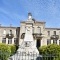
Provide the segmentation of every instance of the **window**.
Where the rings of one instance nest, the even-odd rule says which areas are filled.
[[[16,34],[16,29],[15,31],[15,36]]]
[[[37,27],[37,33],[41,33],[41,27]]]
[[[8,44],[12,44],[12,39],[8,39]]]
[[[17,38],[14,38],[14,44],[18,43],[17,42]]]
[[[3,34],[5,35],[6,34],[6,30],[4,28]]]
[[[12,30],[11,31],[10,29],[9,34],[12,34]]]
[[[6,38],[3,38],[2,41],[2,43],[6,43]]]
[[[60,39],[59,41],[59,46],[60,44]]]
[[[12,30],[10,30],[10,34],[12,34]]]
[[[54,31],[54,35],[56,35],[56,31]]]
[[[50,44],[51,44],[51,40],[49,39],[47,39],[47,45]]]
[[[41,40],[39,39],[38,38],[36,42],[36,46],[38,49],[41,45]]]
[[[48,36],[50,36],[50,31],[48,31]]]
[[[32,33],[34,33],[34,26],[32,29]]]
[[[57,44],[57,40],[53,40],[53,44]]]

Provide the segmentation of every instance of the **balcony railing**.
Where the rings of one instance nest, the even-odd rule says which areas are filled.
[[[12,34],[6,34],[6,38],[13,38],[15,36]]]
[[[34,33],[32,34],[34,38],[42,38],[42,33]],[[22,33],[21,38],[22,39],[24,39],[25,35],[25,33]]]
[[[36,38],[42,38],[42,36],[43,38],[42,33],[33,33],[33,37]]]
[[[59,39],[59,35],[53,35],[52,34],[51,39],[57,39],[58,40]]]

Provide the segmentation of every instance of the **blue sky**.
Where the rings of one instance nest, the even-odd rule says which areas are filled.
[[[12,26],[20,26],[20,21],[25,20],[23,21],[27,20],[28,16],[28,12],[31,12],[33,16],[33,18],[35,18],[37,20],[41,21],[45,21],[46,23],[46,27],[58,27],[56,28],[60,27],[60,0],[0,0],[0,24],[2,24],[4,26],[10,26],[8,25],[12,24]]]

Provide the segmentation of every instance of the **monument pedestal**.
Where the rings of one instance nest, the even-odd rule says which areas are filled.
[[[20,47],[19,45],[19,49],[18,49],[16,54],[11,57],[10,59],[15,60],[37,60],[35,59],[39,56],[39,52],[36,47],[35,47],[33,42],[30,41],[26,42],[28,41],[23,41],[21,45]]]
[[[24,41],[17,51],[18,53],[21,52],[26,52],[26,54],[29,53],[35,54],[39,54],[39,52],[34,43],[36,42],[33,41]]]

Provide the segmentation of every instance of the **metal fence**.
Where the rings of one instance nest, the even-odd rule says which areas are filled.
[[[60,54],[56,55],[52,54],[47,55],[43,54],[40,54],[40,55],[29,52],[25,53],[27,52],[21,52],[17,53],[12,56],[10,56],[8,60],[60,60]],[[0,59],[1,60],[4,60],[4,56],[2,55],[0,55],[0,57],[2,57],[2,59]],[[1,53],[0,52],[0,54],[1,54]]]
[[[60,54],[56,56],[57,55],[48,54],[50,55],[43,55],[45,54],[40,55],[32,53],[29,53],[29,51],[26,55],[26,52],[22,52],[24,53],[20,52],[18,53],[17,53],[9,58],[9,60],[60,60]]]

